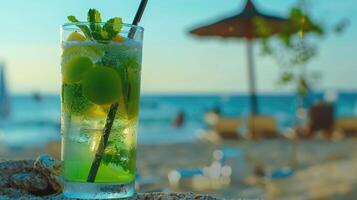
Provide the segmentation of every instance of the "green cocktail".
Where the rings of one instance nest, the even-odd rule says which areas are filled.
[[[67,23],[62,28],[62,59],[61,63],[62,81],[61,103],[62,107],[62,153],[64,185],[64,193],[66,197],[83,198],[114,198],[131,196],[134,192],[133,186],[135,177],[136,143],[136,134],[138,122],[138,118],[140,91],[140,82],[142,47],[142,37],[143,31],[141,27],[111,22],[109,23]],[[103,31],[101,36],[96,37],[94,32],[87,32],[94,29]],[[128,32],[134,32],[133,36],[128,37]],[[105,34],[112,34],[111,38],[106,36]],[[108,116],[111,111],[115,115]],[[109,31],[114,30],[115,35]],[[115,110],[112,105],[116,105]],[[108,122],[110,126],[108,131]]]

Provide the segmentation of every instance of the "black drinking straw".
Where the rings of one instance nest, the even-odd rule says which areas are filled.
[[[87,182],[94,182],[101,162],[104,152],[105,148],[106,148],[111,130],[119,104],[117,103],[113,103],[115,104],[112,104],[108,113],[102,136],[95,157],[93,161],[87,178]],[[141,19],[145,9],[148,0],[142,0],[137,11],[134,19],[132,23],[134,25],[138,25]],[[128,37],[129,38],[133,39],[135,35],[137,27],[132,27],[129,32]]]

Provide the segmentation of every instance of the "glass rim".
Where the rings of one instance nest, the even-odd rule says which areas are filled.
[[[107,22],[94,22],[96,23],[90,22],[68,22],[61,25],[61,28],[69,28],[70,26],[85,25],[89,25],[94,24],[103,25]],[[142,26],[136,25],[125,23],[110,23],[116,25],[120,25],[124,27],[133,28],[135,28],[137,30],[144,31],[144,28]]]

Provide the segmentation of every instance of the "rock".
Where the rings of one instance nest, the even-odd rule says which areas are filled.
[[[36,160],[33,165],[33,169],[47,178],[49,183],[53,189],[55,191],[58,193],[62,191],[63,185],[62,186],[61,170],[61,162],[57,160],[56,160],[50,156],[43,154],[45,155],[40,155]]]
[[[34,173],[35,172],[31,172],[27,173],[23,173],[15,174],[10,177],[10,184],[12,187],[21,189],[27,191],[31,193],[42,193],[47,190],[49,186],[47,178],[40,174]]]
[[[23,161],[9,161],[1,162],[0,169],[1,172],[9,173],[26,172],[31,171],[33,167],[33,161],[29,160],[25,160]]]
[[[5,188],[9,186],[10,182],[10,176],[17,173],[23,173],[30,172],[32,169],[33,161],[5,161],[0,163],[0,188]]]
[[[57,160],[56,160],[50,156],[45,154],[41,155],[36,159],[36,160],[33,165],[33,168],[42,172],[42,173],[51,174],[60,175],[61,171],[61,162]]]
[[[13,199],[20,200],[41,200],[44,198],[34,196],[34,195],[28,193],[28,192],[21,190],[13,188],[0,188],[0,199],[3,200],[15,200]]]
[[[60,162],[46,155],[41,155],[35,161],[8,161],[0,163],[0,188],[14,188],[30,193],[38,195],[47,195],[51,194],[58,193],[62,190],[62,181],[60,175]]]
[[[9,176],[6,174],[2,172],[0,172],[0,188],[3,188],[8,187],[9,183]]]
[[[44,155],[40,155],[36,160],[33,165],[33,169],[40,172],[46,176],[52,174],[56,175],[60,175],[61,171],[61,162],[49,156],[50,155],[42,154]]]

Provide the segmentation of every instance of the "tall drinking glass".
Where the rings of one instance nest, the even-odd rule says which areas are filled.
[[[65,197],[91,199],[128,197],[134,195],[134,187],[136,155],[136,135],[138,123],[138,117],[140,93],[140,84],[142,49],[143,28],[128,24],[114,24],[120,31],[111,41],[100,41],[89,38],[85,27],[96,26],[104,26],[104,23],[85,23],[79,22],[64,24],[61,29],[61,47],[62,51],[61,58],[62,87],[61,96],[61,124],[62,146],[62,171],[64,179],[64,192]]]

